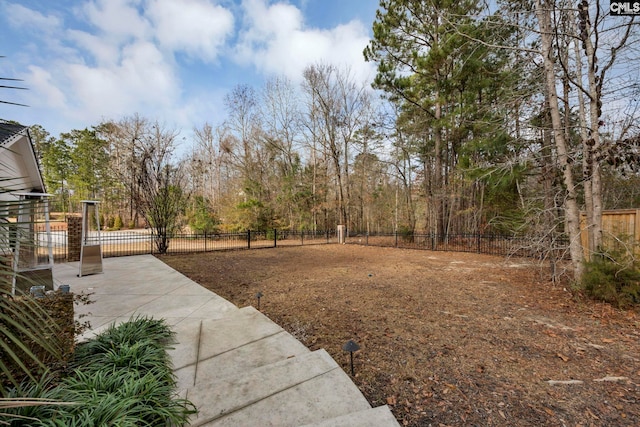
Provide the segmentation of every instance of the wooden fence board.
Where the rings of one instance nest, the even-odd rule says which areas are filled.
[[[603,245],[608,249],[620,248],[624,245],[635,245],[635,255],[640,257],[640,209],[622,209],[620,210],[611,210],[603,211],[602,223],[603,237]],[[581,241],[583,246],[586,259],[590,259],[590,255],[588,249],[588,245],[586,225],[586,215],[581,212]]]

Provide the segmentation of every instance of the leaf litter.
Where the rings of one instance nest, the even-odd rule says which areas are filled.
[[[640,426],[640,317],[637,310],[620,310],[576,296],[564,286],[543,281],[539,266],[522,259],[515,260],[478,254],[435,252],[351,245],[318,245],[279,249],[162,256],[164,262],[238,306],[256,305],[255,294],[262,291],[261,312],[292,333],[312,350],[323,348],[350,374],[349,356],[341,348],[351,338],[362,348],[354,354],[355,382],[373,407],[388,404],[401,425],[414,426],[468,425],[497,426]]]

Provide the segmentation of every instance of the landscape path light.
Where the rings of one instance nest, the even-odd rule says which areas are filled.
[[[257,308],[259,312],[260,310],[260,301],[262,296],[263,296],[262,292],[258,291],[255,296],[257,299]]]
[[[343,347],[343,351],[347,351],[350,353],[350,357],[351,375],[355,376],[353,357],[353,352],[357,351],[360,349],[359,345],[352,340],[349,340]]]

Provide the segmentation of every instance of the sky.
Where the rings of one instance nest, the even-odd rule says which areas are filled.
[[[25,125],[40,124],[52,135],[93,126],[104,120],[116,120],[136,113],[186,132],[207,122],[214,126],[225,119],[224,96],[237,86],[247,84],[259,89],[266,79],[275,75],[288,77],[295,83],[301,83],[303,69],[310,64],[323,63],[349,68],[354,77],[364,82],[370,81],[375,73],[375,65],[364,61],[362,52],[369,40],[379,0],[0,0],[0,57],[0,76],[23,79],[18,84],[29,90],[0,90],[0,100],[26,104],[30,107],[0,104],[0,118],[17,121]]]

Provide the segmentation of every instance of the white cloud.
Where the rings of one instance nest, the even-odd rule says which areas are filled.
[[[132,38],[143,39],[149,36],[150,30],[149,22],[140,14],[139,7],[141,4],[141,0],[96,0],[87,2],[83,5],[82,10],[88,22],[100,30],[103,36],[106,36],[108,39],[122,42],[130,40]]]
[[[148,14],[154,25],[155,36],[162,46],[174,51],[184,51],[193,56],[208,60],[215,60],[220,49],[233,31],[234,17],[230,11],[218,5],[213,4],[205,0],[184,0],[180,2],[173,0],[151,0],[148,6]]]
[[[293,31],[299,30],[302,26],[304,18],[300,10],[292,5],[284,3],[276,3],[272,5],[268,5],[264,0],[244,0],[242,4],[251,24],[251,31],[256,37],[269,36],[285,36]]]
[[[76,46],[89,53],[99,66],[107,66],[118,62],[120,58],[120,47],[112,42],[102,37],[91,34],[87,32],[75,30],[67,30],[67,36],[71,41],[75,42]]]
[[[55,2],[48,2],[37,11],[7,0],[0,0],[0,23],[25,43],[4,54],[11,57],[12,75],[23,78],[30,90],[19,98],[33,107],[24,110],[25,122],[39,122],[61,131],[93,125],[105,118],[117,118],[137,112],[149,117],[176,123],[187,130],[206,121],[218,122],[224,114],[222,99],[233,83],[246,83],[255,78],[254,70],[264,75],[284,75],[296,82],[301,81],[303,69],[312,63],[322,62],[349,67],[356,78],[370,77],[374,67],[362,60],[362,51],[369,39],[368,32],[358,20],[330,29],[311,28],[307,26],[301,9],[282,0],[234,0],[85,0],[75,2],[72,8],[65,10]],[[235,61],[231,69],[208,65]],[[239,64],[247,65],[251,70],[244,73]],[[193,60],[184,61],[185,55]]]
[[[88,30],[68,29],[65,36],[73,45],[78,53],[75,60],[60,62],[51,81],[64,90],[70,102],[68,114],[88,120],[96,121],[106,117],[118,117],[136,112],[140,112],[146,115],[171,116],[175,106],[181,104],[182,84],[178,77],[180,64],[175,60],[174,53],[184,52],[199,59],[214,60],[233,28],[233,16],[229,11],[206,0],[186,0],[179,2],[168,0],[91,0],[80,8],[82,14],[92,26]]]
[[[14,3],[8,3],[5,7],[5,20],[12,26],[18,28],[25,28],[45,32],[52,32],[57,30],[62,27],[62,22],[59,17],[52,15],[46,15],[18,4]]]
[[[65,108],[66,98],[63,92],[54,84],[52,75],[49,71],[37,66],[28,66],[29,75],[25,78],[29,83],[30,89],[28,97],[30,106],[38,107],[47,106],[55,108]]]
[[[92,67],[82,64],[70,64],[65,67],[64,72],[75,100],[76,112],[93,119],[106,116],[129,114],[143,108],[160,109],[169,107],[172,100],[179,96],[179,88],[172,68],[167,64],[159,50],[151,43],[140,41],[126,46],[121,52],[122,60],[119,64],[113,64],[108,67]]]
[[[245,22],[236,51],[236,59],[242,63],[254,65],[260,71],[269,74],[285,75],[294,81],[300,81],[305,67],[311,64],[321,62],[349,68],[356,78],[362,81],[369,79],[374,74],[374,65],[364,62],[362,52],[369,40],[369,35],[363,24],[356,20],[327,30],[311,28],[305,28],[303,15],[300,10],[289,4],[279,3],[270,5],[264,0],[246,0],[242,2],[245,15]]]

